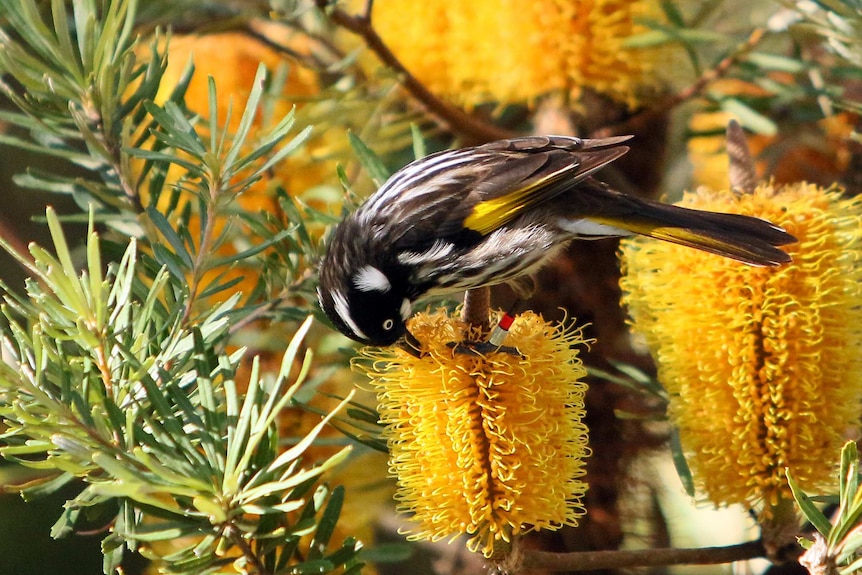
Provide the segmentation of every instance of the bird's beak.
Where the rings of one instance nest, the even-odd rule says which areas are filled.
[[[418,339],[408,330],[406,330],[401,343],[402,350],[403,349],[415,357],[420,359],[422,356],[422,346]]]

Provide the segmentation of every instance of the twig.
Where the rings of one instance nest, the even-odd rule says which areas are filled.
[[[270,572],[266,570],[251,547],[239,531],[229,525],[227,528],[229,538],[240,549],[242,553],[248,560],[254,570],[250,572],[256,575],[270,575]]]
[[[683,103],[699,95],[713,82],[721,78],[746,54],[759,44],[767,32],[762,28],[755,28],[744,42],[736,47],[732,52],[713,67],[705,72],[693,83],[675,94],[670,95],[662,101],[630,117],[622,123],[598,129],[590,136],[598,138],[618,134],[630,133],[632,128],[647,122],[655,117],[663,115]]]
[[[638,550],[625,550],[565,553],[555,553],[525,549],[519,550],[519,567],[523,569],[542,569],[550,571],[571,571],[604,570],[648,566],[721,564],[761,557],[766,554],[761,541],[751,541],[745,543],[723,547],[693,548],[678,549],[670,548]]]
[[[371,21],[371,10],[373,2],[367,1],[362,15],[351,15],[337,7],[329,4],[328,0],[316,0],[317,7],[327,13],[333,23],[361,37],[369,49],[389,68],[396,73],[402,86],[432,115],[449,130],[460,135],[470,143],[481,143],[511,137],[511,132],[477,118],[456,107],[450,105],[440,99],[429,90],[413,75],[405,67],[384,42],[373,27]]]

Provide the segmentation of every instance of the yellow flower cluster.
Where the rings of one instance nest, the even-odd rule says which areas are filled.
[[[654,66],[657,59],[655,50],[625,48],[626,39],[646,31],[637,21],[641,18],[658,18],[661,13],[654,0],[546,0],[526,2],[515,0],[476,0],[469,2],[417,2],[413,0],[379,0],[374,3],[373,24],[383,40],[412,73],[435,93],[469,106],[487,102],[528,102],[551,91],[566,91],[577,95],[581,89],[590,89],[632,106],[636,105],[641,88],[655,80]]]
[[[846,431],[859,423],[862,365],[862,199],[843,199],[838,191],[801,183],[779,188],[762,183],[753,194],[702,191],[687,195],[681,204],[694,208],[739,213],[768,219],[797,237],[799,242],[786,247],[794,263],[778,268],[757,268],[661,242],[628,241],[623,244],[625,299],[637,332],[643,334],[659,366],[659,377],[671,394],[670,415],[678,427],[697,483],[714,504],[764,504],[766,513],[781,500],[790,498],[784,469],[789,468],[805,489],[816,489],[830,483]]]
[[[532,312],[517,317],[505,345],[517,347],[522,356],[502,351],[479,355],[454,351],[451,345],[463,340],[467,325],[443,311],[416,314],[408,326],[427,351],[419,359],[398,348],[365,348],[355,365],[369,376],[378,393],[381,421],[387,425],[385,433],[390,451],[390,466],[398,479],[399,488],[396,497],[400,511],[411,513],[418,526],[410,538],[436,540],[467,533],[469,549],[491,556],[496,545],[522,532],[575,525],[584,511],[580,501],[588,486],[579,479],[585,474],[584,459],[588,453],[583,401],[587,385],[578,381],[586,373],[574,347],[583,343],[580,331],[552,326]]]

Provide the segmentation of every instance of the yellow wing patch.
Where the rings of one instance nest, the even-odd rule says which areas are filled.
[[[482,235],[487,235],[513,220],[526,208],[532,206],[543,198],[539,192],[550,183],[561,178],[564,173],[569,170],[566,168],[533,182],[528,185],[495,198],[480,202],[474,206],[471,213],[464,221],[463,226]]]

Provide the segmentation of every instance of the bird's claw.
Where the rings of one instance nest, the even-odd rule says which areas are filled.
[[[484,356],[493,353],[505,353],[520,358],[525,358],[516,347],[508,346],[503,346],[497,345],[488,341],[462,341],[460,342],[452,342],[447,345],[456,353],[479,356]]]
[[[505,353],[518,358],[524,358],[523,354],[515,347],[498,345],[490,341],[479,341],[467,340],[469,341],[451,342],[446,345],[457,354],[480,356],[485,356],[491,353]],[[417,359],[421,359],[428,354],[421,349],[421,344],[409,331],[408,334],[400,342],[399,347]]]

